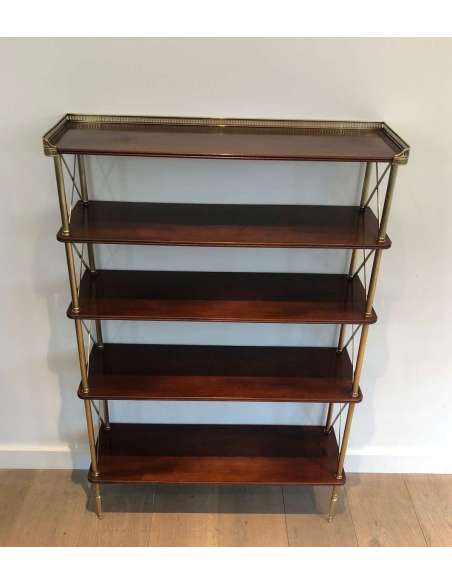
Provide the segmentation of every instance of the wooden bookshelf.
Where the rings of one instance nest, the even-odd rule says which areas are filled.
[[[398,166],[408,163],[409,147],[385,122],[224,119],[67,114],[43,136],[44,153],[54,159],[62,223],[57,237],[65,246],[72,300],[67,314],[75,323],[81,378],[78,394],[84,403],[91,457],[90,481],[94,484],[97,514],[101,517],[101,483],[328,485],[332,487],[328,518],[332,520],[340,486],[345,482],[344,463],[354,409],[362,398],[360,380],[369,328],[377,319],[373,306],[382,253],[392,245],[386,233]],[[89,200],[85,158],[91,155],[290,161],[361,162],[364,170],[361,199],[344,206],[315,204],[305,205],[240,205]],[[349,270],[344,274],[302,273],[233,273],[225,272],[106,270],[96,267],[94,253],[97,244],[281,248],[310,248],[351,250]],[[103,320],[160,321],[193,321],[338,324],[338,342],[336,346],[312,347],[220,346],[122,344],[104,341],[101,329]],[[307,426],[136,424],[109,421],[109,400],[148,400],[185,401],[321,403],[327,405],[326,418],[320,425]],[[70,210],[66,195],[66,178],[79,199]],[[334,429],[344,410],[348,413],[338,440]],[[371,209],[378,195],[383,201],[381,213]],[[92,409],[99,415],[100,428],[96,437]]]

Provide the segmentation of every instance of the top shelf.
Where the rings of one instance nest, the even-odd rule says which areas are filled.
[[[410,147],[385,122],[277,120],[198,118],[122,116],[67,114],[43,136],[44,152],[50,156],[66,153],[100,155],[263,160],[360,161],[407,163]]]

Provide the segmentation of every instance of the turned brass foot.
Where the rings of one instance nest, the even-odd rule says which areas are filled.
[[[335,510],[338,499],[338,494],[337,489],[338,489],[335,485],[332,490],[331,496],[330,503],[328,518],[328,522],[332,522],[335,515]]]
[[[103,518],[102,511],[102,502],[99,484],[95,484],[95,498],[96,512],[98,519],[102,519]]]

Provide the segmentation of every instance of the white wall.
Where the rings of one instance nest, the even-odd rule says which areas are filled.
[[[362,386],[366,397],[355,416],[347,466],[348,470],[452,472],[452,404],[450,350],[452,345],[450,192],[452,116],[452,40],[431,39],[66,39],[2,40],[0,46],[2,90],[0,94],[1,126],[0,138],[2,284],[0,288],[1,352],[0,466],[45,467],[86,466],[87,450],[81,403],[74,393],[79,380],[73,326],[64,316],[69,297],[63,246],[55,241],[59,218],[52,162],[43,156],[40,137],[64,112],[172,115],[385,120],[413,146],[409,164],[400,170],[389,230],[394,246],[384,257],[376,304],[380,322],[371,329]],[[352,202],[358,197],[360,165],[126,159],[96,158],[90,162],[93,197],[107,199],[236,202]],[[106,247],[100,250],[100,264],[105,266],[171,269],[287,271],[342,271],[346,263],[346,253],[321,251]],[[286,345],[335,343],[333,327],[183,323],[105,323],[105,338],[162,342]],[[112,405],[113,418],[170,421],[208,421],[282,423],[318,422],[323,408],[290,404],[116,404]]]

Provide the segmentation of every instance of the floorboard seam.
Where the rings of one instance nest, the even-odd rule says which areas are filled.
[[[348,498],[348,494],[346,485],[345,484],[343,488],[344,490],[344,498],[346,501],[344,500],[344,502],[349,512],[353,528],[357,547],[362,547],[359,540],[358,535],[358,533],[354,519],[350,503]]]
[[[431,546],[428,541],[423,528],[422,523],[420,519],[410,490],[408,484],[404,475],[401,475],[403,480],[404,485],[407,491],[409,499],[419,526],[423,537],[425,542],[426,547],[431,547]]]
[[[158,485],[153,488],[152,503],[152,509],[150,521],[149,532],[148,536],[147,547],[155,547],[151,545],[152,536],[152,529],[155,511],[156,494],[157,488],[158,490]]]
[[[291,547],[287,522],[286,507],[285,496],[284,491],[284,487],[281,487],[281,491],[283,507],[284,521],[285,529],[286,531],[287,547]]]

